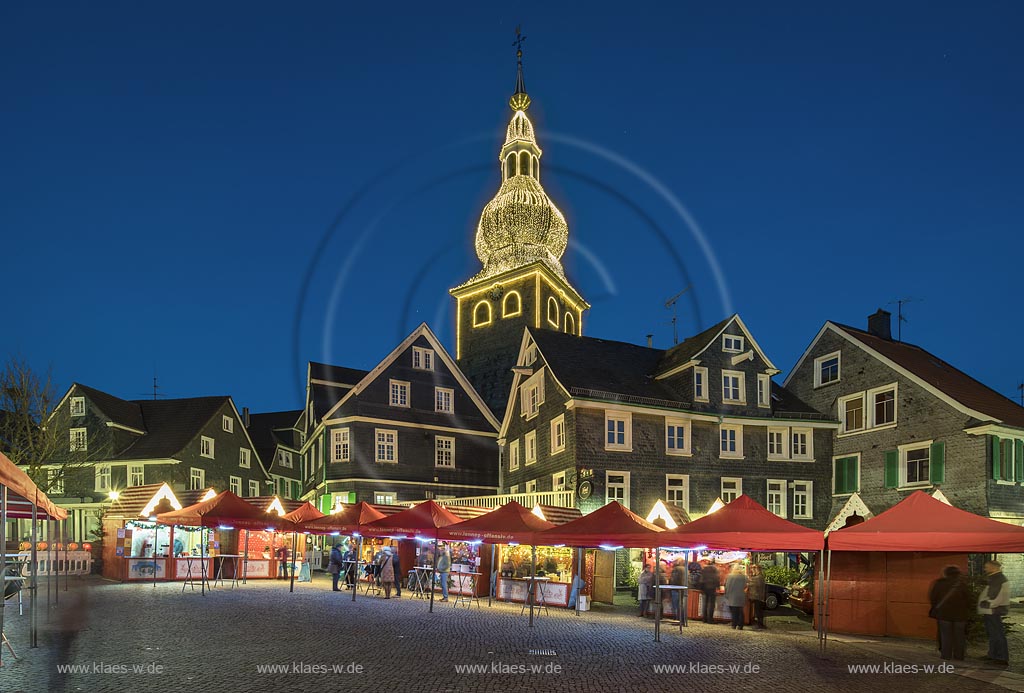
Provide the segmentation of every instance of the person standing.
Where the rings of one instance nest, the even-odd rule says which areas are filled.
[[[672,585],[685,586],[687,583],[687,573],[684,560],[679,558],[673,562],[673,566],[670,575],[670,582]],[[670,594],[670,598],[673,610],[677,620],[682,620],[682,615],[680,609],[680,594],[681,590],[672,589]]]
[[[651,599],[653,595],[654,573],[652,572],[650,564],[645,563],[638,579],[638,598],[640,606],[640,617],[644,617]]]
[[[717,591],[720,585],[720,576],[713,560],[701,570],[700,586],[704,597],[704,606],[703,619],[705,623],[710,624],[714,623],[714,617],[717,595]]]
[[[755,564],[750,566],[750,574],[747,586],[747,597],[752,604],[753,616],[756,629],[761,630],[767,629],[764,620],[764,615],[766,595],[766,585],[762,569],[760,565]]]
[[[356,580],[357,571],[356,560],[356,550],[353,545],[349,545],[348,549],[343,553],[343,564],[345,571],[345,589],[354,589]]]
[[[395,586],[395,594],[396,598],[401,598],[401,587],[403,574],[401,570],[401,566],[399,554],[400,554],[399,548],[401,544],[396,544],[392,553],[392,561],[394,574],[395,578],[394,582]]]
[[[328,572],[332,574],[332,591],[340,591],[338,586],[340,574],[342,573],[344,559],[341,550],[341,544],[339,543],[334,545],[330,552],[328,568]]]
[[[1010,601],[1010,590],[1008,580],[1002,572],[1000,562],[991,559],[984,564],[984,570],[988,578],[986,587],[979,596],[978,613],[982,615],[989,641],[988,655],[984,658],[990,660],[995,664],[1004,666],[1008,665],[1008,647],[1002,619],[1008,612],[1008,605]]]
[[[726,581],[724,597],[730,609],[732,629],[743,630],[743,614],[746,598],[747,578],[742,563],[736,563]]]
[[[949,565],[943,571],[942,576],[933,583],[929,592],[929,601],[931,605],[930,616],[937,619],[938,624],[940,651],[943,660],[964,660],[966,637],[966,625],[970,615],[970,594],[957,566]]]
[[[379,574],[379,579],[385,593],[385,599],[390,599],[391,590],[395,582],[395,573],[392,550],[390,547],[386,547],[382,550]]]
[[[451,556],[449,547],[446,544],[442,549],[437,561],[436,569],[439,575],[442,594],[442,598],[440,601],[444,602],[448,601],[449,581],[449,575],[451,568]]]
[[[278,579],[288,579],[288,567],[287,565],[289,552],[286,546],[283,545],[277,549],[276,554],[278,562]]]

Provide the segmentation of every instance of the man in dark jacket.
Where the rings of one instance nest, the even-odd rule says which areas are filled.
[[[714,623],[714,615],[717,596],[717,591],[721,583],[719,573],[715,565],[713,560],[702,569],[701,576],[701,587],[704,597],[704,605],[703,618],[704,622],[709,624]]]
[[[966,637],[966,624],[970,617],[971,601],[969,592],[958,567],[952,565],[945,568],[942,576],[932,584],[929,594],[929,600],[932,608],[931,615],[937,619],[938,625],[941,657],[945,660],[964,660]]]
[[[332,576],[332,591],[340,591],[338,585],[340,576],[343,569],[343,556],[341,550],[341,543],[334,545],[330,552],[328,571]]]

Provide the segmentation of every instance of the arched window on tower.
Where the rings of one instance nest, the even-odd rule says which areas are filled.
[[[476,304],[473,310],[473,327],[481,327],[490,324],[492,321],[492,311],[490,302],[486,300],[482,300]]]
[[[564,332],[570,334],[575,334],[575,320],[570,312],[566,312],[564,316],[563,324]]]
[[[539,161],[535,155],[532,159],[532,176],[539,182],[540,178],[540,174]]]
[[[547,305],[547,320],[549,324],[557,329],[559,326],[559,312],[560,314],[558,303],[554,297],[549,297]]]
[[[530,175],[531,158],[528,152],[519,152],[519,175]]]
[[[517,316],[522,314],[522,301],[519,293],[513,290],[508,292],[503,299],[502,308],[502,318],[508,318]]]
[[[516,154],[511,153],[506,157],[505,164],[505,179],[511,178],[516,175]]]

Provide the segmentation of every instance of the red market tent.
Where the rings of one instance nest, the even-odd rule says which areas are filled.
[[[297,508],[283,515],[281,518],[297,525],[299,525],[304,522],[318,520],[327,516],[320,511],[313,505],[307,501]],[[301,531],[297,526],[294,529]]]
[[[294,524],[273,513],[268,513],[252,505],[230,491],[224,491],[213,498],[172,512],[157,514],[157,520],[160,524],[199,527],[229,526],[233,529],[257,530],[272,529],[280,531],[293,531]]]
[[[332,533],[349,534],[360,532],[369,524],[387,516],[372,505],[365,502],[360,502],[354,505],[349,505],[339,512],[300,522],[297,528],[299,531],[317,534],[328,534]]]
[[[512,501],[490,512],[438,530],[438,537],[443,540],[466,541],[478,540],[491,544],[506,544],[511,543],[534,544],[537,533],[556,527],[553,523],[547,521],[534,514],[516,501]]]
[[[930,496],[922,491],[916,491],[898,504],[874,517],[859,524],[832,532],[828,535],[828,549],[835,551],[900,551],[966,553],[1024,553],[1024,528],[992,520],[951,506]]]
[[[438,528],[458,523],[461,519],[433,500],[428,500],[413,507],[373,522],[362,529],[362,533],[367,536],[384,536],[398,538],[411,538],[415,537],[437,539]]]
[[[7,519],[32,519],[32,506],[37,507],[37,520],[65,520],[68,516],[67,511],[53,503],[37,486],[22,469],[16,466],[5,454],[0,453],[0,486],[7,488]]]
[[[823,533],[788,521],[772,513],[746,495],[742,495],[715,512],[666,532],[660,539],[663,546],[705,546],[709,548],[754,551],[822,551],[824,543]]]
[[[535,540],[538,544],[547,545],[563,544],[580,547],[589,547],[612,545],[625,547],[646,548],[658,546],[662,541],[660,536],[662,529],[632,512],[615,500],[578,519],[537,534]]]

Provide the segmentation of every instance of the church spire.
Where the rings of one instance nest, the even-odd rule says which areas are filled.
[[[516,39],[513,44],[517,49],[517,77],[515,90],[514,94],[510,97],[509,104],[514,111],[526,111],[531,103],[530,98],[526,92],[524,84],[522,60],[522,43],[528,37],[521,35],[521,29],[518,25],[516,28]]]

